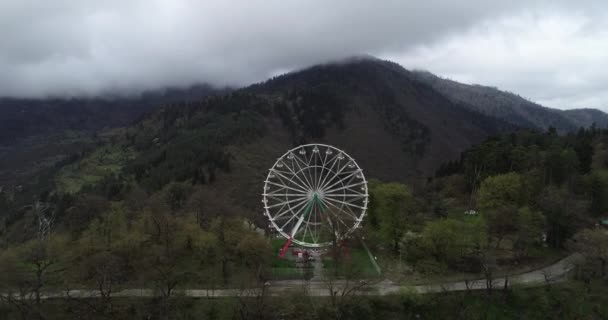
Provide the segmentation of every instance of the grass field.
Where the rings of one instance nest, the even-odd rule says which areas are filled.
[[[282,279],[300,279],[304,276],[302,268],[297,268],[294,258],[288,250],[284,258],[279,258],[278,253],[280,249],[285,242],[285,239],[280,238],[272,240],[273,255],[272,266],[272,275]],[[348,266],[348,271],[353,272],[362,277],[375,277],[379,276],[368,256],[367,252],[361,247],[347,248],[343,253],[343,257]],[[335,274],[336,270],[334,270],[335,264],[330,254],[327,253],[322,256],[323,269],[325,274]],[[345,270],[338,270],[338,276],[344,275]]]

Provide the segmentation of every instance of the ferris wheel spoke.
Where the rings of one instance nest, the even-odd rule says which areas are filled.
[[[312,189],[309,183],[303,181],[295,171],[295,167],[293,168],[288,165],[284,160],[282,163],[290,172],[280,171],[285,174],[292,175],[300,181],[300,182],[304,187],[301,186],[302,188],[306,190],[310,190]],[[294,155],[293,154],[294,158],[298,158]],[[293,159],[291,159],[292,161],[293,164]],[[276,170],[278,169],[273,169]]]
[[[321,163],[322,167],[325,167],[326,161],[327,161],[328,153],[326,150],[325,155],[322,162]]]
[[[278,175],[285,179],[289,182],[295,185],[303,190],[303,191],[306,190],[306,187],[299,184],[292,179],[286,176],[279,171],[275,169],[272,171],[274,172]],[[284,181],[283,181],[284,183],[286,182]],[[297,178],[297,175],[296,176]]]
[[[332,165],[327,172],[323,179],[321,180],[320,185],[321,186],[323,186],[325,184],[326,180],[330,175],[331,173],[335,173],[333,171],[333,169],[336,163],[338,163],[340,160],[338,156],[340,155],[338,154],[336,154],[333,158],[332,160],[334,160]]]
[[[365,185],[367,183],[364,181],[360,181],[362,182],[354,183],[356,184],[347,185],[337,188],[325,191],[325,192],[330,194],[333,192],[346,189],[350,189],[357,186]]]
[[[267,180],[266,183],[277,186],[283,188],[289,189],[293,191],[301,192],[307,192],[307,191],[299,189],[284,185],[280,184],[270,181]]]
[[[307,193],[276,193],[272,192],[274,193],[265,193],[261,195],[273,197],[282,196],[286,197],[301,196],[307,196]]]
[[[323,189],[321,190],[329,190],[325,192],[328,192],[332,190],[333,189],[330,189],[341,183],[347,180],[359,172],[359,170],[356,170],[350,173],[345,177],[330,185],[323,186]]]
[[[272,209],[280,206],[280,208],[271,211],[283,212],[281,211],[286,207],[284,206],[293,207],[291,208],[296,207],[300,204],[297,202],[305,202],[307,198],[303,198],[291,199],[287,202],[286,199],[276,198],[277,197],[267,196],[272,200],[268,202],[272,202],[270,206],[265,206],[265,209]],[[295,201],[296,205],[292,206],[290,204],[294,203]]]
[[[283,204],[287,204],[299,201],[302,201],[307,199],[307,197],[300,197],[302,198],[298,198],[287,201],[282,203],[276,204],[270,206],[266,206],[267,209],[273,208],[279,206]]]
[[[318,187],[318,183],[317,170],[317,163],[316,159],[314,165],[313,163],[314,169],[314,183],[315,191]],[[318,156],[318,151],[316,152],[313,151],[313,155],[317,154]]]
[[[356,203],[367,197],[366,195],[359,195],[356,197],[345,197],[342,195],[341,195],[337,197],[325,197],[323,198],[328,199],[333,201],[337,201],[351,203],[355,204]]]
[[[325,199],[323,200],[327,200],[323,202],[327,203],[328,206],[331,206],[337,209],[341,212],[345,212],[344,211],[343,207],[339,207],[339,206],[333,203],[328,201],[330,199]],[[356,215],[352,214],[352,210],[350,213],[346,213],[353,215],[350,217],[356,220],[358,220],[357,219]]]
[[[359,215],[353,211],[353,207],[349,206],[345,206],[344,208],[351,213],[352,216],[356,218],[354,219],[358,222],[360,222],[362,219],[364,214]]]
[[[343,172],[349,165],[352,160],[348,160],[350,161],[346,161],[344,165],[336,171],[330,180],[323,185],[322,184],[322,189],[328,188],[327,187],[327,185],[336,178],[342,180],[344,179],[340,179],[340,174],[344,173]],[[356,169],[355,171],[357,171]]]
[[[296,216],[300,216],[299,217],[297,221],[290,234],[292,238],[294,238],[298,231],[300,229],[303,222],[306,217],[310,212],[311,208],[314,204],[313,200],[310,200],[306,206],[301,209],[295,214],[294,214],[292,218],[295,218]],[[300,214],[301,210],[304,209],[304,212]]]
[[[310,153],[310,157],[306,163],[307,163],[307,166],[311,166],[312,160],[314,159],[316,152],[314,152],[314,147],[313,149]],[[304,156],[305,161],[306,160],[306,156]]]
[[[300,212],[301,212],[308,206],[303,206],[295,212],[292,210],[289,211],[293,213],[293,214],[287,221],[286,223],[281,226],[281,229],[284,229],[292,220],[298,216]],[[309,201],[305,202],[308,203],[308,202]]]
[[[327,201],[330,201],[339,204],[341,204],[353,207],[360,209],[367,209],[366,207],[357,205],[349,202],[337,200],[329,198],[326,198]]]
[[[358,193],[352,194],[344,194],[338,193],[330,194],[326,193],[325,192],[324,197],[336,197],[359,198],[363,198],[367,196],[367,195],[362,193],[356,194]],[[355,192],[357,192],[356,190]]]
[[[329,217],[330,215],[336,218],[337,222],[338,222],[345,226],[347,231],[348,230],[349,230],[351,226],[345,223],[338,215],[334,214],[330,214],[329,216],[328,214],[328,218],[331,222],[331,220]],[[341,237],[338,235],[340,230],[339,229],[339,224],[338,224],[334,227],[337,229],[335,230],[336,232],[339,239]]]
[[[275,195],[264,194],[268,199],[280,202],[281,202],[285,203],[284,202],[286,199],[274,196]]]
[[[318,211],[315,211],[314,214],[314,222],[313,228],[309,229],[311,230],[311,234],[314,242],[317,243],[319,242],[318,229],[317,227],[318,217],[319,216]],[[314,233],[313,230],[312,230],[314,227]]]
[[[356,174],[345,177],[342,181],[343,185],[348,185],[354,182],[358,174],[360,174],[360,170],[356,169],[358,170],[355,170],[355,173]]]
[[[306,231],[308,230],[311,235],[311,239],[312,237],[314,242],[314,237],[312,235],[312,231],[310,229],[310,221],[312,214],[313,213],[309,213],[307,219],[306,223],[304,227],[304,233],[301,240],[306,241]]]
[[[308,202],[306,201],[302,201],[302,202],[297,204],[293,206],[287,206],[287,204],[283,202],[283,206],[278,210],[276,215],[272,218],[276,220],[280,219],[288,213],[303,205],[304,204]],[[283,211],[281,211],[286,206],[288,207]]]
[[[300,229],[296,232],[300,234],[301,234],[301,241],[309,243],[309,241],[307,241],[306,235],[307,233],[307,231],[311,238],[314,244],[315,243],[317,242],[314,239],[314,237],[310,228],[310,224],[309,224],[311,213],[308,216],[307,221],[302,223],[304,224],[304,226],[299,228]]]
[[[273,217],[271,217],[271,215],[266,208],[267,214],[268,218],[269,216],[270,221],[272,221],[276,220],[280,218],[281,217],[276,215]],[[281,206],[278,210],[278,212],[281,212],[286,205],[287,204],[283,204],[283,206]]]
[[[312,188],[312,190],[316,190],[316,186],[312,171],[311,169],[310,160],[306,163],[306,165],[302,173],[305,175],[303,176],[310,178],[310,184]],[[311,159],[313,158],[314,154],[311,154]]]
[[[349,197],[349,198],[341,196],[337,197],[325,197],[325,198],[333,201],[344,202],[354,204],[361,201],[361,200],[366,198],[367,196],[365,195],[361,195],[363,196],[355,197]]]
[[[307,183],[305,184],[308,186],[309,190],[313,190],[313,185],[311,181],[309,180],[305,171],[307,167],[305,162],[303,162],[301,163],[305,166],[304,167],[300,166],[300,162],[298,162],[303,160],[299,158],[300,157],[294,155],[293,161],[294,159],[295,161],[294,162],[298,167],[298,172],[301,173],[304,179]],[[299,177],[299,176],[295,171],[295,167],[294,169],[293,174]]]

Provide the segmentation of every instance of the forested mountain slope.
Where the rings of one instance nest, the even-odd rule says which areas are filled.
[[[94,131],[107,127],[116,127],[129,125],[147,112],[163,104],[195,100],[199,100],[207,95],[217,93],[226,93],[228,89],[219,90],[207,85],[198,85],[183,89],[168,89],[148,91],[136,96],[113,96],[82,98],[55,98],[35,99],[13,98],[0,98],[0,145],[10,145],[37,134],[55,134],[64,130],[87,131]]]
[[[122,142],[114,142],[122,148],[134,150],[136,156],[126,164],[123,175],[131,176],[149,191],[159,190],[169,183],[186,181],[203,185],[207,209],[216,212],[249,212],[259,216],[259,196],[261,184],[268,169],[276,159],[293,146],[309,142],[320,142],[334,145],[345,150],[358,161],[368,177],[389,181],[398,181],[419,184],[432,174],[440,164],[450,159],[457,159],[464,149],[492,135],[520,128],[511,124],[467,109],[449,100],[424,83],[411,79],[400,66],[390,62],[365,59],[339,64],[320,65],[274,78],[223,96],[214,96],[195,103],[169,105],[152,113],[125,131]]]
[[[491,87],[479,85],[468,85],[447,79],[441,78],[429,72],[423,71],[413,71],[410,75],[414,78],[430,85],[436,90],[455,102],[461,103],[468,108],[496,118],[502,119],[510,123],[522,126],[545,130],[551,127],[557,128],[560,132],[566,132],[576,130],[581,127],[590,127],[593,123],[602,128],[608,126],[608,114],[595,109],[584,109],[562,110],[548,108],[532,102],[518,95]]]

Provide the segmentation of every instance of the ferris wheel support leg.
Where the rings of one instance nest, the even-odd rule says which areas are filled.
[[[291,237],[287,239],[287,240],[281,248],[278,256],[279,258],[283,258],[288,248],[291,243],[292,239],[292,237]]]
[[[339,242],[340,250],[343,256],[344,257],[348,259],[349,257],[350,259],[350,253],[347,247],[344,243],[344,240],[340,240]]]

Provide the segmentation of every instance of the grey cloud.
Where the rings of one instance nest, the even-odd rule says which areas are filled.
[[[300,68],[312,64],[364,53],[391,58],[410,67],[421,67],[447,76],[459,74],[468,79],[517,90],[517,72],[525,72],[525,68],[491,67],[508,75],[505,82],[498,81],[500,76],[488,77],[483,74],[489,67],[465,57],[465,50],[480,55],[484,54],[484,41],[474,41],[476,35],[491,41],[494,34],[508,40],[519,36],[510,30],[519,28],[504,22],[510,19],[522,27],[543,19],[543,12],[589,16],[606,7],[600,2],[590,2],[574,7],[570,2],[524,1],[389,1],[203,1],[175,0],[95,1],[91,0],[67,1],[3,0],[0,7],[0,96],[93,95],[113,90],[136,91],[166,86],[188,85],[197,82],[206,82],[219,85],[242,85],[261,80],[277,72]],[[541,96],[547,101],[561,98],[542,88],[553,85],[550,78],[537,82],[525,81],[546,94]],[[580,32],[597,37],[606,25],[591,17],[590,21]],[[462,38],[473,47],[464,50],[453,45]],[[520,16],[532,16],[527,20],[517,21]],[[503,21],[492,28],[492,21]]]

